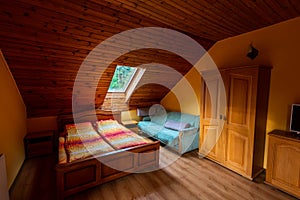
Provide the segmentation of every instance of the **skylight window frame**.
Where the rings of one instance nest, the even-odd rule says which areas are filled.
[[[109,85],[108,92],[111,93],[126,93],[127,90],[129,86],[136,74],[138,70],[138,68],[134,67],[121,65],[117,65],[113,76],[115,76],[115,74],[118,66],[119,67],[128,67],[134,69],[134,71],[131,76],[129,80],[128,80],[126,84],[123,88],[122,90],[111,90]]]

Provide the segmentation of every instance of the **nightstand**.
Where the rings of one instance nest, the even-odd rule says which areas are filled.
[[[121,124],[128,128],[132,128],[137,127],[137,124],[138,122],[134,120],[128,120],[120,122],[123,123]]]
[[[25,148],[26,158],[29,158],[37,156],[51,154],[53,153],[54,143],[54,132],[53,130],[49,130],[47,131],[35,132],[29,133],[25,136],[24,141]]]

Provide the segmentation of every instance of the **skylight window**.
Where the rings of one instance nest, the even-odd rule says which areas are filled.
[[[116,69],[115,70],[114,75],[110,84],[108,92],[125,92],[134,75],[136,71],[136,68],[131,67],[127,66],[123,66],[117,65]]]

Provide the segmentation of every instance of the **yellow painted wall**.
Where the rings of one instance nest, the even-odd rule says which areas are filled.
[[[163,105],[166,110],[171,111],[176,111],[180,112],[180,105],[177,98],[176,99],[176,95],[171,91],[160,101],[161,105]]]
[[[128,121],[132,120],[139,121],[140,119],[137,115],[137,114],[136,110],[129,110],[127,111],[122,111],[121,114],[121,121]]]
[[[267,27],[223,40],[216,43],[208,52],[209,55],[218,67],[254,65],[257,64],[272,66],[271,82],[268,113],[267,128],[267,132],[271,131],[274,129],[288,130],[290,111],[290,107],[292,103],[300,103],[300,91],[299,87],[300,83],[300,17],[298,17],[293,19]],[[250,42],[259,50],[259,54],[257,58],[252,60],[247,57],[246,56]],[[168,95],[161,101],[165,104],[172,104],[172,99]],[[213,64],[206,58],[205,61],[201,62],[202,68]],[[191,79],[196,78],[193,82],[198,88],[197,76],[188,75]],[[178,88],[184,88],[177,85],[172,91]],[[184,90],[180,92],[184,94]]]
[[[5,154],[7,171],[8,187],[10,187],[14,180],[24,160],[25,156],[24,150],[23,139],[26,134],[26,109],[25,105],[10,71],[0,50],[0,111],[0,125],[1,129],[0,134],[0,152]]]
[[[266,129],[267,133],[275,129],[285,130],[289,130],[290,107],[292,103],[300,103],[300,91],[299,87],[300,71],[300,17],[261,29],[224,40],[219,42],[212,47],[209,52],[218,67],[231,66],[236,66],[258,64],[266,65],[274,67],[271,73],[271,82],[269,102],[268,112],[267,127]],[[245,56],[248,50],[248,47],[251,42],[259,51],[259,55],[256,59],[251,60]],[[266,167],[268,140],[268,135],[266,138],[265,159],[264,166]]]
[[[217,43],[210,49],[209,53],[219,67],[248,65],[259,64],[273,66],[271,77],[271,82],[267,128],[267,132],[275,129],[288,130],[290,110],[290,105],[293,103],[300,103],[300,91],[299,87],[300,69],[300,36],[300,17],[271,26],[251,32],[223,40]],[[259,51],[259,55],[256,59],[252,60],[246,57],[248,47],[251,42]]]
[[[201,81],[201,77],[197,70],[193,67],[185,76],[185,77],[178,82],[172,90],[172,91],[167,94],[160,102],[163,107],[167,110],[178,111],[184,113],[186,113],[196,115],[200,115],[200,95]]]

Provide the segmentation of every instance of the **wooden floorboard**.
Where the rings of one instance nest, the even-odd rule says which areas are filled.
[[[257,179],[251,181],[205,158],[199,158],[195,150],[180,157],[176,160],[177,155],[162,147],[161,154],[160,165],[165,166],[175,160],[176,161],[168,166],[156,171],[136,174],[132,174],[114,181],[92,188],[67,198],[67,200],[117,200],[140,199],[166,200],[186,199],[190,200],[197,199],[205,199],[209,200],[214,199],[223,199],[238,200],[242,199],[281,200],[285,199],[294,200],[295,198],[268,185],[264,184],[264,174],[260,175]],[[13,185],[10,192],[10,200],[33,200],[37,199],[42,200],[51,200],[55,199],[55,173],[54,169],[55,163],[55,156],[48,156],[33,158],[25,161],[22,168]]]

